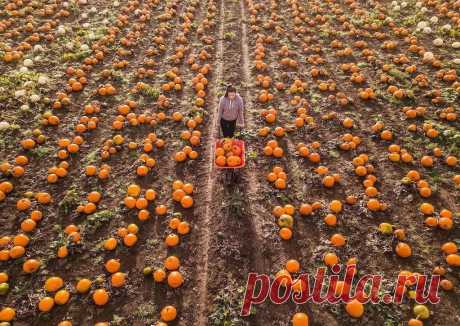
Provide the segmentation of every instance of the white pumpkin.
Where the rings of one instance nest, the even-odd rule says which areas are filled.
[[[23,66],[26,67],[33,67],[34,63],[32,59],[25,59],[23,62]]]
[[[26,95],[26,91],[21,89],[21,90],[14,91],[16,92],[14,94],[15,98],[19,98],[24,96]]]
[[[428,22],[424,21],[422,21],[417,24],[417,29],[421,30],[427,27],[428,27]]]
[[[424,61],[432,61],[434,58],[434,56],[432,52],[425,52],[423,58]]]
[[[90,49],[88,45],[87,44],[83,44],[80,46],[80,50],[83,51],[88,51]]]
[[[439,38],[437,38],[433,40],[433,43],[434,45],[439,47],[443,45],[444,43],[443,39]]]
[[[30,80],[25,82],[24,82],[23,86],[24,88],[28,88],[29,89],[34,87],[34,82]]]
[[[40,85],[44,85],[48,83],[49,80],[47,76],[42,75],[40,76],[39,76],[38,80],[38,84]]]
[[[36,94],[32,94],[29,98],[29,99],[32,103],[36,103],[40,101],[41,98],[40,95]]]
[[[6,121],[1,121],[0,124],[0,131],[6,130],[10,128],[10,123],[9,123]]]
[[[450,24],[446,24],[442,26],[442,30],[449,31],[453,28],[452,27]]]
[[[385,19],[385,23],[388,23],[386,24],[393,22],[393,19],[391,17],[387,16]]]

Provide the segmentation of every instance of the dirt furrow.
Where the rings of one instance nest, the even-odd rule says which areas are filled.
[[[217,51],[215,57],[215,71],[212,82],[210,101],[211,105],[210,113],[208,116],[208,137],[205,157],[207,157],[207,163],[206,182],[200,193],[201,210],[197,212],[198,218],[196,222],[197,227],[194,236],[198,238],[199,247],[202,254],[197,261],[197,265],[196,272],[198,276],[196,281],[198,289],[197,312],[195,318],[195,325],[207,325],[207,306],[208,274],[209,252],[213,230],[212,229],[214,188],[215,184],[216,173],[214,166],[213,148],[218,132],[218,127],[216,119],[218,107],[218,91],[217,84],[222,79],[223,71],[223,47],[224,25],[224,1],[220,0],[219,7],[219,23],[217,47]]]
[[[241,24],[242,71],[244,91],[244,97],[246,101],[245,119],[247,124],[247,129],[255,133],[257,129],[253,117],[253,110],[251,90],[251,78],[249,61],[250,61],[248,45],[247,20],[246,10],[244,0],[240,0]],[[257,249],[256,253],[263,253],[262,249],[264,241],[263,236],[263,230],[265,222],[263,217],[270,218],[270,213],[265,207],[261,206],[259,200],[252,200],[247,204],[249,204],[251,215],[250,221],[253,232],[256,237],[254,243]],[[248,171],[256,171],[259,169],[250,167],[245,172],[247,180],[248,198],[254,199],[258,197],[257,194],[260,187],[256,174]],[[265,272],[267,267],[262,256],[257,254],[255,257],[255,265],[258,270],[254,272]],[[255,209],[257,204],[258,209]]]

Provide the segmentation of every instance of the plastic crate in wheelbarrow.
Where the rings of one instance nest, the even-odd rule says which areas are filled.
[[[244,141],[237,139],[230,139],[220,139],[216,140],[214,148],[214,164],[216,168],[221,169],[239,169],[244,167],[246,162],[245,157],[245,145]],[[231,156],[238,156],[240,161],[237,165],[232,165],[236,163],[228,160],[232,160]],[[223,152],[224,155],[221,155],[225,158],[225,162],[215,154],[219,152]],[[226,156],[230,151],[236,155],[232,155],[228,157]],[[218,160],[221,160],[218,165]]]

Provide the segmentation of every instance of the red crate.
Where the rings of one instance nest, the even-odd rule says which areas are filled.
[[[226,166],[222,167],[223,166],[218,166],[215,162],[215,155],[213,155],[213,157],[215,167],[221,169],[237,169],[242,168],[244,167],[246,162],[245,157],[245,145],[244,141],[237,139],[233,139],[233,143],[240,147],[241,151],[241,164],[237,166],[233,167]],[[224,139],[219,139],[215,141],[214,152],[213,154],[216,152],[216,149],[222,147],[222,145],[224,141]]]

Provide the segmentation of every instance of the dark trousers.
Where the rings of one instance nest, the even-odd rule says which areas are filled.
[[[236,120],[229,121],[222,118],[220,122],[223,135],[224,138],[233,138],[236,126]]]

